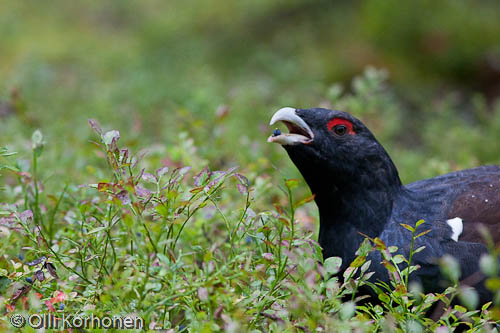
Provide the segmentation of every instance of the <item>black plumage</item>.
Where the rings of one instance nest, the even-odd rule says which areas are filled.
[[[479,269],[480,256],[489,251],[479,231],[478,224],[483,224],[488,228],[495,242],[500,242],[500,166],[485,166],[451,173],[434,178],[403,185],[393,162],[383,147],[363,123],[348,113],[319,108],[309,109],[282,108],[274,114],[271,124],[282,120],[291,132],[269,137],[268,141],[281,143],[305,179],[315,197],[320,215],[319,243],[322,247],[324,257],[342,256],[344,270],[355,257],[355,253],[364,238],[363,234],[373,238],[378,237],[389,246],[397,246],[404,255],[408,257],[412,234],[402,227],[401,223],[413,225],[420,219],[426,220],[423,230],[432,229],[429,233],[417,239],[417,246],[425,245],[425,249],[414,257],[415,263],[422,267],[410,277],[421,282],[427,292],[441,291],[442,287],[437,282],[442,279],[438,263],[439,258],[446,254],[453,255],[461,265],[461,278],[476,288],[483,303],[492,297],[484,285],[484,278]],[[382,265],[375,265],[381,261],[380,254],[372,252],[370,256],[375,280],[388,281],[388,273]]]

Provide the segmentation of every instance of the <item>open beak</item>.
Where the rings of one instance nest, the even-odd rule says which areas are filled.
[[[282,145],[286,145],[307,144],[313,141],[314,136],[312,131],[305,121],[296,114],[296,109],[289,107],[285,107],[278,110],[273,116],[269,124],[272,125],[279,121],[283,122],[287,127],[290,133],[282,133],[278,131],[269,137],[267,141],[278,143]]]

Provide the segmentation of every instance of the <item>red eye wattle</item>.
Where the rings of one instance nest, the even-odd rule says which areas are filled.
[[[348,120],[340,118],[334,118],[328,122],[327,127],[330,131],[340,125],[345,126],[345,127],[347,130],[346,134],[350,134],[351,135],[355,134],[355,132],[353,128],[353,124]]]

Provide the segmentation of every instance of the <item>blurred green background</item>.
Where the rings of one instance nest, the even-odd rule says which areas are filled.
[[[92,135],[86,119],[95,118],[107,129],[120,129],[123,142],[135,152],[145,148],[165,154],[164,164],[208,163],[214,169],[240,164],[249,174],[277,174],[272,168],[280,168],[287,177],[299,176],[279,145],[266,144],[266,139],[272,129],[266,126],[273,112],[283,106],[308,107],[323,106],[350,111],[364,121],[391,153],[405,182],[461,168],[500,162],[500,2],[496,1],[333,1],[290,0],[282,1],[245,0],[241,1],[206,0],[190,1],[27,1],[2,1],[0,15],[0,146],[6,146],[28,160],[31,132],[40,127],[48,144],[41,163],[46,169],[45,176],[61,180],[84,181],[92,174],[93,157],[89,143]]]

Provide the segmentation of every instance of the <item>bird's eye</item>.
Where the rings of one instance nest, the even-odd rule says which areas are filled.
[[[344,125],[338,125],[334,127],[334,133],[340,136],[342,136],[346,134],[347,132],[347,127]]]

